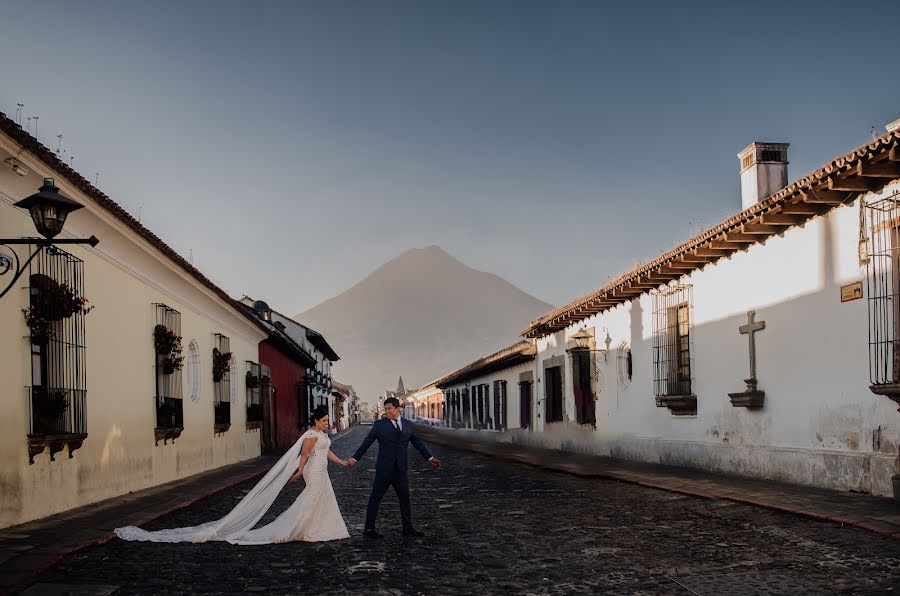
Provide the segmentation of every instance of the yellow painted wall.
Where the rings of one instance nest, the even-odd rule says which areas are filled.
[[[65,450],[51,462],[47,450],[29,465],[27,444],[28,420],[27,399],[30,373],[28,329],[21,312],[28,304],[27,274],[0,302],[0,392],[3,410],[0,419],[0,527],[4,527],[257,456],[260,452],[259,431],[245,430],[246,392],[243,383],[245,360],[258,361],[258,344],[265,336],[256,326],[140,238],[27,154],[17,156],[32,173],[22,179],[2,163],[17,147],[0,134],[0,238],[31,236],[36,234],[28,214],[10,204],[37,190],[43,176],[54,176],[63,193],[87,206],[71,216],[64,235],[73,236],[97,235],[101,242],[96,249],[79,246],[67,247],[69,252],[84,260],[85,294],[95,308],[86,316],[87,438],[70,460]],[[157,301],[180,311],[184,354],[193,339],[200,347],[201,390],[197,404],[189,399],[186,369],[183,373],[184,432],[174,443],[154,445],[155,409],[155,381],[153,339]],[[237,373],[236,401],[231,403],[231,429],[222,435],[214,435],[212,352],[215,332],[229,336]],[[12,274],[0,276],[0,287],[5,287]],[[25,247],[19,247],[18,254],[27,256]]]

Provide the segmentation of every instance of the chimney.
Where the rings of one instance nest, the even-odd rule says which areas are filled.
[[[788,181],[787,174],[787,150],[790,144],[784,143],[768,143],[754,142],[738,154],[741,165],[740,174],[741,178],[742,208],[746,209],[786,186]]]

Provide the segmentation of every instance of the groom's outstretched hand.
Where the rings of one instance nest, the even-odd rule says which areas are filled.
[[[441,462],[435,458],[433,456],[429,461],[433,469],[433,470],[437,470],[441,468],[442,466]]]
[[[348,469],[353,467],[357,462],[358,461],[353,458],[349,458],[346,462],[346,466]]]

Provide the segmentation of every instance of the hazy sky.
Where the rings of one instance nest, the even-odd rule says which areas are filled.
[[[193,1],[113,2],[0,0],[0,109],[13,117],[17,101],[25,104],[25,115],[39,115],[39,139],[55,150],[59,132],[76,168],[91,181],[99,170],[101,188],[148,226],[234,295],[249,293],[292,315],[348,288],[375,267],[408,248],[438,244],[471,266],[499,274],[539,298],[560,305],[603,284],[612,275],[650,258],[740,210],[737,152],[753,140],[791,142],[789,178],[794,179],[870,139],[870,130],[900,116],[900,79],[890,47],[900,15],[900,2],[561,2]]]

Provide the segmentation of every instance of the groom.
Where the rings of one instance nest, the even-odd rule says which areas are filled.
[[[407,469],[407,449],[410,442],[426,458],[435,470],[441,467],[440,462],[432,456],[425,444],[413,434],[412,424],[407,420],[401,418],[400,401],[392,396],[384,401],[386,417],[375,421],[370,432],[353,456],[347,461],[350,467],[356,464],[373,442],[378,441],[379,447],[376,465],[376,473],[372,491],[368,503],[364,532],[363,536],[379,539],[384,537],[375,530],[375,522],[380,502],[390,486],[394,487],[399,499],[403,528],[403,535],[420,537],[425,534],[415,529],[412,524]]]

